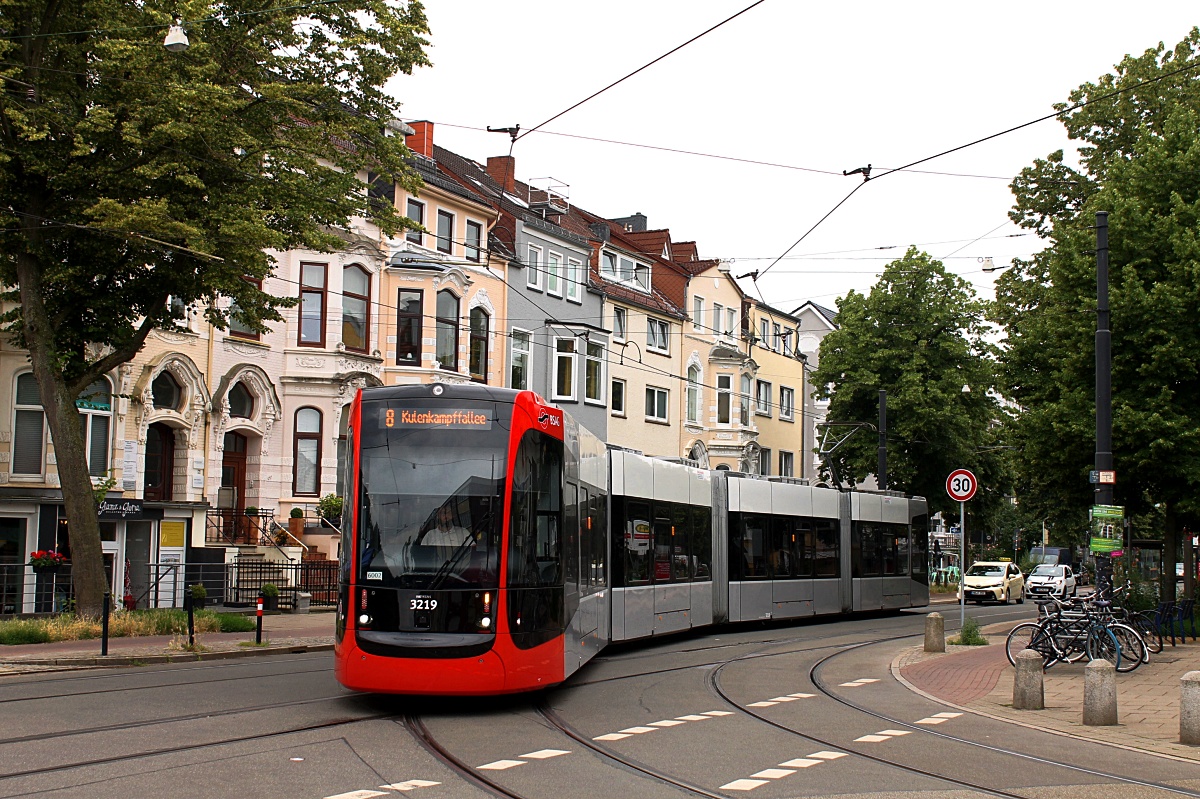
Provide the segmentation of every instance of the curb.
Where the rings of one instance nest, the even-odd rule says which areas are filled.
[[[894,679],[913,693],[941,705],[988,719],[1079,741],[1091,743],[1185,763],[1196,764],[1197,758],[1172,754],[1147,748],[1103,740],[1045,726],[1041,726],[990,713],[977,708],[957,704],[931,694],[915,686],[901,675],[900,662],[911,649],[922,648],[918,645],[902,650],[893,657],[889,669]],[[941,658],[953,653],[928,653],[933,658]],[[1025,711],[1033,714],[1038,711]]]
[[[0,660],[0,669],[7,668],[23,669],[28,666],[41,666],[82,669],[87,668],[133,666],[234,659],[275,654],[293,654],[313,652],[332,651],[334,644],[295,644],[279,646],[254,646],[232,650],[191,652],[183,651],[178,653],[151,655],[115,655],[12,660],[8,661]]]

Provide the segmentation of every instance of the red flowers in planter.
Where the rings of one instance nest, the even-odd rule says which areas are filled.
[[[31,553],[29,563],[34,569],[55,568],[64,565],[67,561],[66,556],[54,550],[38,550]]]

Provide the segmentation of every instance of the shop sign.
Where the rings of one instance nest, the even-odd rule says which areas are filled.
[[[143,501],[139,499],[120,499],[116,500],[104,499],[99,502],[98,518],[104,520],[137,520],[143,518]]]

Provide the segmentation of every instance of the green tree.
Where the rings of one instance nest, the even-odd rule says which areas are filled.
[[[1013,443],[1020,447],[1019,494],[1030,507],[1081,538],[1094,492],[1086,477],[1094,462],[1095,398],[1094,332],[1096,320],[1095,213],[1109,211],[1114,461],[1118,477],[1114,496],[1137,517],[1160,504],[1164,520],[1165,570],[1172,575],[1179,526],[1197,518],[1196,486],[1200,483],[1200,328],[1191,323],[1200,307],[1200,30],[1196,28],[1172,50],[1160,46],[1122,60],[1115,72],[1071,91],[1061,119],[1071,138],[1080,141],[1078,170],[1064,166],[1061,152],[1034,163],[1015,180],[1013,220],[1044,235],[1050,246],[1031,261],[1020,263],[997,281],[997,302],[992,316],[1006,334],[1003,350],[1003,391],[1023,408],[1012,428]],[[1164,595],[1175,589],[1163,583]]]
[[[966,282],[925,253],[910,248],[904,257],[889,264],[868,296],[851,291],[838,304],[837,329],[825,337],[821,343],[819,366],[812,378],[820,397],[830,399],[828,422],[872,425],[871,430],[850,436],[831,456],[842,481],[857,482],[877,470],[878,391],[887,391],[888,487],[929,498],[932,510],[958,510],[945,493],[945,479],[956,468],[971,468],[986,489],[979,492],[978,508],[991,507],[1003,499],[1003,454],[991,428],[1001,412],[991,390],[996,379],[984,322],[985,307]],[[832,435],[845,435],[846,428],[831,427]]]
[[[356,216],[371,218],[388,235],[406,225],[391,206],[371,200],[362,183],[368,176],[414,189],[420,184],[404,163],[408,150],[390,128],[399,104],[382,90],[387,79],[426,63],[425,12],[418,1],[346,0],[270,6],[235,2],[56,3],[45,0],[5,0],[0,10],[0,281],[12,288],[3,326],[14,343],[27,349],[54,444],[69,529],[79,611],[87,615],[100,610],[105,582],[96,510],[76,408],[81,390],[135,356],[153,327],[173,327],[189,304],[205,307],[209,322],[225,328],[230,312],[219,298],[233,298],[241,323],[262,330],[290,301],[268,295],[258,288],[275,264],[268,251],[338,248]],[[183,52],[168,52],[162,42],[174,14],[183,15],[190,46]]]

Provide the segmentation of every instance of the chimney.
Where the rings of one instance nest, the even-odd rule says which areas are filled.
[[[647,229],[648,221],[647,217],[639,212],[637,212],[633,215],[628,217],[613,219],[612,221],[624,228],[626,232],[645,232]]]
[[[414,152],[429,158],[433,158],[433,135],[434,123],[429,121],[416,121],[409,123],[414,132],[406,137],[406,145]]]
[[[487,158],[486,173],[509,194],[513,194],[515,190],[515,158],[511,156],[496,156]]]

